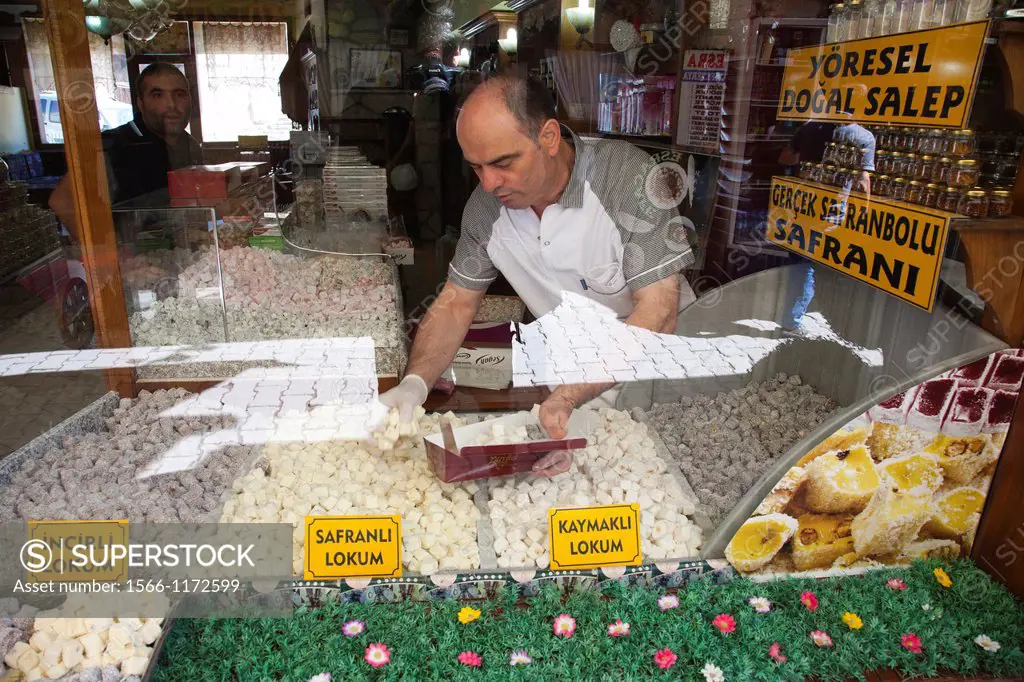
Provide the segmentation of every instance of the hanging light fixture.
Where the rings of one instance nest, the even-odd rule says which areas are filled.
[[[503,51],[511,57],[515,56],[517,52],[517,32],[515,28],[509,28],[505,38],[498,40],[499,45]]]
[[[164,12],[159,11],[163,0],[83,0],[86,17],[85,23],[88,30],[108,40],[114,35],[124,34],[138,46],[143,46],[173,23]]]
[[[571,7],[566,9],[566,13],[568,21],[579,33],[579,38],[575,48],[580,49],[585,45],[593,47],[593,43],[583,37],[593,28],[595,21],[595,9],[589,6],[589,0],[579,0],[579,7]]]

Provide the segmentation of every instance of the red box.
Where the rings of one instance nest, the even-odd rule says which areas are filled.
[[[225,199],[235,189],[242,184],[242,174],[238,164],[228,163],[215,165],[193,166],[168,172],[168,181],[169,195],[173,198]]]
[[[580,449],[587,447],[587,439],[582,435],[587,425],[587,414],[577,411],[570,420],[568,432],[571,436],[564,439],[539,440],[526,443],[458,447],[455,432],[446,421],[442,427],[442,433],[425,437],[424,441],[432,470],[439,479],[448,483],[529,472],[537,461],[551,451]],[[530,413],[518,413],[490,421],[458,428],[458,438],[468,439],[498,423],[514,426],[539,423]]]

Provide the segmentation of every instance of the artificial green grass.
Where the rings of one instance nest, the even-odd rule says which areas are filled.
[[[300,609],[292,619],[178,620],[166,643],[154,679],[163,682],[230,680],[303,682],[318,673],[331,672],[333,682],[365,680],[694,680],[703,682],[702,667],[710,661],[723,670],[726,680],[844,680],[874,669],[892,668],[911,676],[935,676],[942,670],[1007,677],[1024,676],[1024,605],[968,561],[929,562],[847,578],[784,580],[758,585],[742,578],[719,586],[703,578],[678,591],[680,607],[663,613],[656,603],[663,591],[614,585],[608,590],[564,594],[553,586],[534,599],[521,603],[510,589],[496,600],[471,604],[483,612],[477,621],[461,625],[456,614],[467,604],[453,601],[386,604],[332,603],[316,610]],[[374,670],[363,660],[365,647],[374,642],[388,645],[392,662]],[[552,620],[563,612],[576,618],[576,633],[568,640],[552,635]],[[652,660],[654,652],[669,647],[679,658],[671,670],[659,670]],[[720,612],[734,616],[737,630],[724,636],[710,622]],[[365,633],[351,639],[340,634],[342,623],[352,619],[366,621]],[[458,663],[457,654],[468,649],[483,656],[482,668],[469,668]],[[909,632],[920,636],[924,653],[915,655],[901,646],[901,636]],[[631,624],[630,636],[609,638],[606,627],[618,618]],[[534,661],[530,666],[510,668],[509,652],[524,648]],[[757,614],[747,602],[750,596],[765,596],[773,602],[770,613]],[[1002,644],[999,652],[988,653],[972,641],[982,633]],[[815,629],[829,633],[835,646],[819,649],[808,636]],[[864,621],[861,630],[850,630],[842,621],[843,612],[854,612]],[[803,591],[814,591],[820,606],[812,613],[799,602]],[[950,588],[940,587],[932,573],[942,565],[954,581]],[[766,653],[773,642],[779,642],[788,661],[776,664]],[[890,577],[903,578],[908,589],[895,592],[885,584]]]

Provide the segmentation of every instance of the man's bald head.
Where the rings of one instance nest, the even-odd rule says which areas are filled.
[[[500,104],[511,116],[522,133],[536,142],[542,128],[548,120],[556,119],[555,102],[546,86],[538,79],[503,75],[489,79],[479,86],[470,94],[462,108],[461,116],[474,116],[478,114],[494,117],[494,104]]]

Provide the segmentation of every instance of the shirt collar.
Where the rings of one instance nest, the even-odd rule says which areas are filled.
[[[583,207],[584,189],[590,150],[589,145],[583,143],[575,133],[563,125],[561,128],[563,136],[575,149],[575,158],[569,181],[557,203],[566,208],[574,208],[578,209]]]

